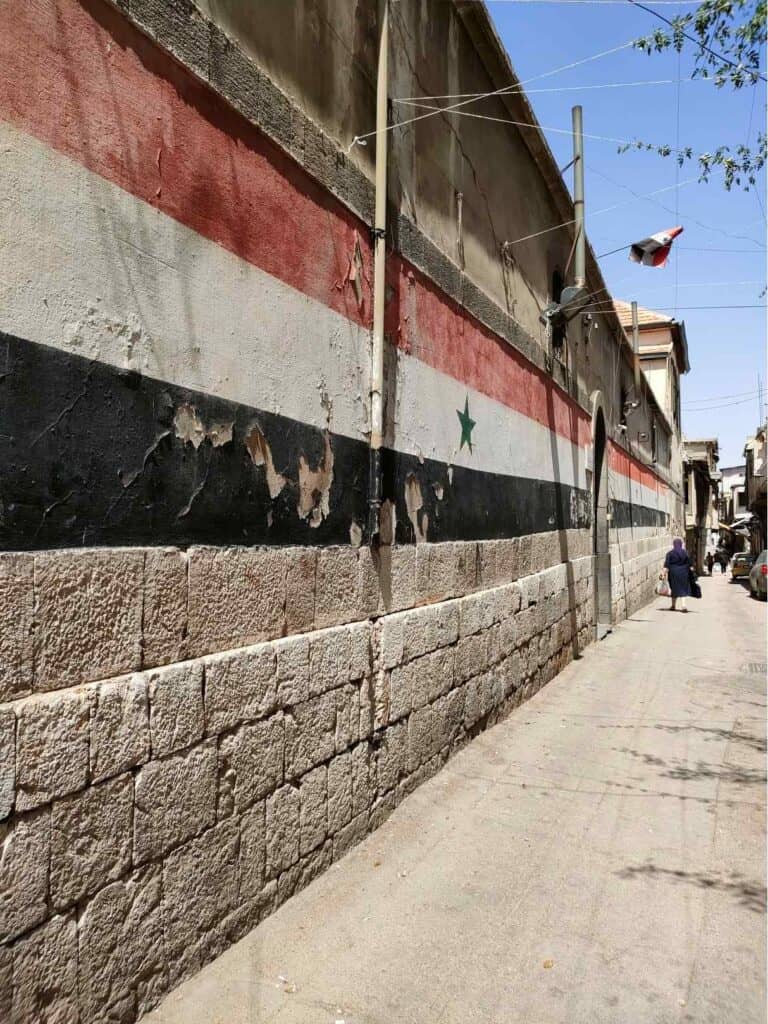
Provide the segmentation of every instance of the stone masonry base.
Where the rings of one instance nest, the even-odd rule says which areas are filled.
[[[240,549],[183,554],[166,549],[123,551],[123,575],[104,570],[114,552],[65,552],[0,558],[0,565],[20,603],[1,647],[7,702],[0,711],[0,1019],[18,1024],[131,1022],[157,1003],[162,995],[225,949],[381,823],[407,794],[436,771],[462,744],[530,697],[593,639],[593,561],[582,538],[570,538],[582,554],[558,562],[565,540],[556,534],[515,547],[467,545],[433,545],[407,555],[415,560],[407,602],[433,601],[394,612],[392,598],[371,588],[364,619],[330,625],[333,616],[359,613],[367,585],[363,554],[341,550],[337,564],[323,551],[258,552]],[[613,586],[628,582],[630,598],[614,598],[621,615],[652,590],[659,538],[635,542]],[[131,606],[132,571],[145,588],[139,615]],[[254,630],[277,635],[232,645],[229,637],[251,638]],[[534,542],[537,562],[551,558],[552,566],[532,573]],[[423,559],[424,576],[416,581],[415,559]],[[34,590],[25,605],[25,579]]]

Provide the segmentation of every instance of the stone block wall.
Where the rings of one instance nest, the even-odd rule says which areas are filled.
[[[617,623],[626,618],[655,598],[655,587],[664,562],[664,558],[671,545],[671,537],[656,535],[633,541],[624,542],[611,546],[612,620]]]
[[[0,1019],[25,1024],[134,1020],[158,1002],[162,995],[230,945],[383,821],[406,795],[437,770],[458,747],[540,689],[591,639],[593,592],[589,537],[551,534],[506,541],[383,549],[374,559],[367,549],[111,549],[0,556],[0,566],[15,599],[3,618],[0,734]]]

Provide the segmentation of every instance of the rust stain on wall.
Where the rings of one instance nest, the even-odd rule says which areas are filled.
[[[301,519],[309,519],[310,527],[317,527],[330,512],[329,496],[333,479],[334,457],[330,439],[330,435],[327,431],[324,436],[325,444],[325,451],[317,469],[312,469],[302,454],[299,460],[299,491],[298,514]]]
[[[263,434],[258,425],[254,423],[245,438],[245,445],[254,464],[265,468],[267,484],[271,500],[279,495],[286,484],[286,477],[279,473],[275,467],[271,450]]]

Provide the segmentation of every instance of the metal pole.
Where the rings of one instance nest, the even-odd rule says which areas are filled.
[[[574,262],[574,282],[577,287],[584,287],[586,275],[585,268],[586,257],[584,207],[584,176],[582,106],[574,106],[572,111],[573,150],[574,158],[574,213],[576,237],[576,248]]]
[[[387,124],[388,102],[388,0],[380,0],[380,31],[376,99],[376,137],[374,241],[372,356],[370,391],[371,421],[369,469],[369,537],[372,542],[379,532],[379,518],[382,496],[382,476],[381,453],[383,429],[385,275],[386,267],[387,150],[388,139]]]
[[[635,400],[640,402],[640,372],[639,349],[639,333],[637,305],[637,301],[632,301],[631,305],[632,325],[632,344],[634,356],[634,370]]]

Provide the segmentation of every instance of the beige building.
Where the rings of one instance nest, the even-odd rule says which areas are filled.
[[[682,474],[681,415],[681,377],[690,370],[685,322],[638,305],[638,354],[641,369],[665,418],[664,429],[660,431],[654,421],[651,425],[650,445],[654,461],[658,460],[663,440],[669,437],[672,448],[669,454],[670,470],[678,480]],[[615,300],[614,306],[619,320],[628,336],[632,338],[632,315],[630,302]]]
[[[719,529],[719,492],[722,475],[717,466],[719,455],[718,439],[687,439],[683,441],[684,494],[685,500],[685,536],[686,546],[698,572],[702,572],[705,555],[709,546],[714,545]]]

